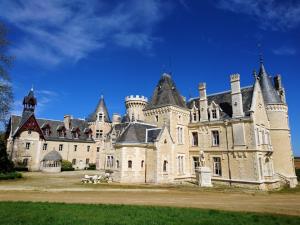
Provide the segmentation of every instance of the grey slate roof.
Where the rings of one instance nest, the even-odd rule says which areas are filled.
[[[146,143],[146,135],[147,129],[152,129],[157,127],[151,125],[140,123],[129,123],[121,135],[117,138],[116,143]],[[157,132],[150,132],[150,140],[149,138],[148,142],[153,142],[157,137],[159,133]]]
[[[271,79],[267,73],[263,64],[262,62],[261,64],[259,74],[258,76],[261,87],[264,100],[265,103],[268,104],[282,104],[282,102],[277,92],[274,87]]]
[[[155,89],[152,97],[150,101],[144,110],[154,109],[155,108],[172,105],[173,106],[177,106],[182,108],[186,108],[186,105],[182,97],[177,89],[175,84],[170,75],[165,73],[164,73],[158,83],[158,84]]]
[[[38,125],[41,127],[46,127],[47,123],[50,127],[50,135],[45,137],[46,140],[51,140],[70,141],[89,142],[93,142],[93,140],[89,139],[84,133],[84,131],[88,128],[88,124],[85,120],[77,119],[71,119],[71,125],[70,123],[71,128],[70,130],[66,130],[66,137],[59,137],[58,134],[57,130],[60,128],[64,127],[64,121],[53,120],[45,119],[41,119],[37,118]],[[22,123],[26,122],[25,117],[17,116],[16,115],[12,115],[11,117],[11,121],[12,133],[14,133],[18,127],[21,127]],[[80,134],[79,138],[74,140],[74,139],[71,132],[72,128],[79,128],[80,130]],[[25,116],[29,118],[30,114],[26,112]]]
[[[223,112],[219,116],[224,119],[233,117],[232,116],[232,111],[231,94],[231,91],[226,92],[213,94],[207,96],[209,106],[213,100],[215,103],[219,105]],[[253,87],[246,87],[241,89],[242,96],[243,102],[243,109],[245,113],[246,117],[250,115],[249,109],[250,110],[252,102],[253,91]],[[195,105],[199,110],[199,96],[198,98],[194,98],[188,102],[187,106],[191,109],[193,107],[193,103],[195,103]]]
[[[47,154],[43,157],[43,161],[62,161],[62,157],[57,151],[53,150]]]
[[[160,128],[155,129],[147,130],[147,142],[154,142],[156,141],[158,137],[161,132],[162,129]]]
[[[100,112],[102,112],[104,116],[104,121],[109,123],[111,122],[108,111],[106,106],[105,101],[103,96],[102,95],[98,103],[96,108],[93,113],[88,116],[87,121],[92,122],[96,121],[97,119],[97,114]]]

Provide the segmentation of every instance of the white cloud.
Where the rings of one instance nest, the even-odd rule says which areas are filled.
[[[215,5],[219,8],[237,13],[241,13],[246,14],[250,16],[258,21],[261,28],[265,29],[280,30],[285,30],[289,29],[294,28],[300,24],[300,2],[291,0],[229,0],[215,0]]]
[[[297,53],[296,49],[295,49],[291,47],[285,46],[283,46],[277,49],[274,49],[273,52],[275,55],[279,55],[288,56],[295,55]]]
[[[170,2],[166,1],[150,0],[130,0],[122,2],[115,1],[93,0],[75,0],[71,1],[57,0],[42,1],[38,0],[29,0],[25,1],[11,0],[1,0],[0,5],[1,11],[0,18],[12,24],[22,32],[22,36],[12,51],[13,54],[22,59],[27,60],[31,59],[53,65],[57,64],[65,60],[69,60],[76,61],[84,58],[93,51],[113,45],[141,49],[151,50],[154,42],[159,39],[153,35],[156,24],[162,20],[170,8]]]

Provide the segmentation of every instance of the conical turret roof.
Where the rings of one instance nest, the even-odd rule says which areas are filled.
[[[91,122],[94,121],[98,120],[97,119],[98,112],[99,113],[103,113],[104,119],[104,121],[109,123],[111,122],[110,119],[108,111],[106,106],[105,101],[103,96],[101,96],[101,97],[94,112],[86,119]]]
[[[177,89],[175,84],[170,75],[166,73],[164,73],[158,83],[158,84],[155,89],[152,97],[150,101],[146,107],[145,110],[171,105],[173,106],[177,106],[182,108],[186,108],[186,105],[182,97]]]
[[[278,104],[282,103],[280,98],[274,86],[273,85],[271,78],[270,78],[265,69],[263,62],[262,61],[260,65],[259,76],[258,74],[260,84],[261,86],[263,97],[266,104]]]

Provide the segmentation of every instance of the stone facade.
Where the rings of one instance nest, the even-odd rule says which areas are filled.
[[[285,93],[281,83],[281,76],[277,76],[272,82],[261,62],[259,74],[255,76],[254,82],[252,86],[241,88],[240,83],[240,74],[234,74],[230,76],[231,90],[220,93],[207,95],[207,87],[205,83],[198,84],[199,96],[186,101],[180,94],[174,82],[169,74],[163,74],[156,87],[150,100],[143,96],[129,96],[125,98],[126,114],[123,118],[115,113],[111,122],[103,96],[100,100],[94,112],[85,120],[74,119],[70,116],[65,116],[63,121],[46,120],[35,118],[34,111],[36,101],[32,90],[24,99],[24,111],[22,116],[16,116],[12,115],[8,131],[8,153],[14,161],[23,163],[32,171],[41,170],[41,162],[45,155],[52,151],[57,151],[63,159],[71,161],[75,169],[83,169],[91,163],[95,163],[98,170],[111,172],[115,181],[125,183],[172,183],[195,179],[201,156],[204,164],[212,171],[212,179],[214,183],[262,189],[274,189],[285,183],[294,188],[297,184],[293,160],[290,130],[288,120],[288,107],[285,101]]]

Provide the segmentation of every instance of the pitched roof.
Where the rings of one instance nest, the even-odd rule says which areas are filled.
[[[186,104],[183,99],[176,87],[175,83],[174,82],[169,74],[164,73],[158,83],[155,89],[152,97],[145,109],[146,110],[152,109],[160,107],[172,105],[173,106],[177,106],[182,108],[186,108]]]
[[[146,135],[147,129],[152,129],[157,127],[151,125],[140,123],[129,123],[128,125],[119,137],[117,138],[116,143],[146,143]],[[150,137],[151,141],[147,141],[150,142],[154,141],[156,137],[154,137],[157,133],[154,132],[150,132]]]
[[[60,128],[64,127],[64,121],[54,120],[36,118],[36,120],[40,128],[41,127],[46,128],[45,124],[48,124],[50,128],[50,132],[49,136],[45,136],[43,137],[47,140],[72,141],[81,142],[94,142],[88,136],[84,134],[86,129],[89,128],[87,121],[79,119],[71,119],[70,130],[66,130],[66,136],[63,138],[58,136],[58,131],[57,133],[58,128]],[[11,118],[11,122],[12,134],[22,125],[23,121],[28,121],[24,118],[28,117],[29,119],[30,115],[28,112],[24,115],[27,117],[23,117],[24,113],[23,113],[22,117],[20,116],[12,115]],[[81,135],[75,141],[72,136],[71,129],[74,128],[79,128],[80,130]]]
[[[227,92],[212,94],[207,96],[208,101],[208,105],[210,105],[213,101],[217,104],[219,105],[222,110],[220,117],[225,119],[226,118],[231,118],[232,116],[232,108],[231,95],[231,91],[227,91]],[[252,86],[250,87],[245,87],[241,89],[243,104],[243,109],[244,111],[246,116],[250,115],[249,111],[251,107],[252,102],[253,90],[254,90]],[[199,97],[190,100],[187,105],[190,109],[193,107],[193,103],[199,110]]]
[[[281,104],[282,102],[277,92],[274,87],[271,79],[267,73],[265,69],[264,64],[261,62],[260,66],[259,75],[258,74],[260,84],[261,86],[263,96],[265,104]]]
[[[99,112],[102,112],[104,116],[104,121],[109,123],[111,122],[108,111],[106,106],[105,101],[103,96],[101,96],[101,97],[96,107],[96,108],[93,113],[88,116],[87,121],[92,122],[96,121],[97,120],[97,116]]]

